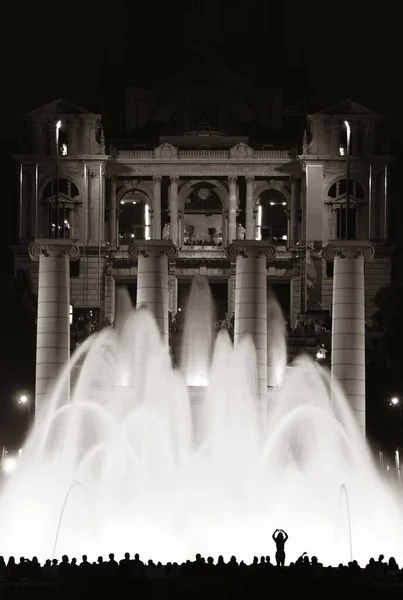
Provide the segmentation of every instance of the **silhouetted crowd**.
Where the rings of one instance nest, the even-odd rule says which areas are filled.
[[[61,561],[48,559],[42,566],[35,556],[31,560],[21,557],[18,562],[11,556],[7,563],[0,555],[0,581],[7,583],[39,582],[57,583],[64,582],[121,580],[127,581],[198,580],[226,580],[239,581],[277,579],[316,581],[320,580],[329,581],[345,580],[387,582],[403,583],[403,571],[392,556],[387,563],[382,554],[376,561],[373,557],[365,567],[360,567],[355,560],[345,565],[341,564],[337,567],[325,566],[313,555],[310,559],[305,553],[296,561],[284,567],[274,565],[269,556],[255,557],[250,565],[238,561],[234,556],[226,563],[221,555],[216,563],[212,557],[204,558],[197,554],[194,561],[189,560],[182,564],[171,562],[164,564],[150,560],[144,563],[136,553],[132,559],[128,553],[118,562],[113,554],[109,554],[108,561],[99,556],[96,562],[90,562],[84,554],[79,564],[76,558],[62,557]]]

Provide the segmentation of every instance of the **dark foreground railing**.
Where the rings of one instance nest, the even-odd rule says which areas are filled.
[[[356,581],[347,579],[343,581],[314,580],[242,581],[163,580],[139,581],[96,581],[88,582],[74,581],[51,583],[0,583],[0,598],[6,600],[45,600],[62,599],[97,600],[101,599],[136,600],[250,600],[295,600],[299,599],[322,600],[401,600],[403,596],[403,584],[390,582]]]

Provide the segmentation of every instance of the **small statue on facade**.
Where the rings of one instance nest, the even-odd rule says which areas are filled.
[[[163,228],[162,233],[162,239],[165,240],[169,240],[170,238],[170,224],[168,223],[166,223]]]
[[[240,240],[244,240],[245,238],[246,230],[241,223],[238,223],[237,228],[237,239]]]

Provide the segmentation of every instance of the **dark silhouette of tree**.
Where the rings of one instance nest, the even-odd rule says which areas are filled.
[[[388,285],[379,289],[374,298],[376,310],[373,316],[373,323],[376,328],[381,334],[373,346],[373,353],[380,359],[385,361],[385,365],[388,370],[401,369],[403,362],[403,286]]]

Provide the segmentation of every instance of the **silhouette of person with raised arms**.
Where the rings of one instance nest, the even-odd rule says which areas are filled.
[[[284,567],[285,561],[285,544],[288,539],[288,535],[285,531],[280,529],[276,529],[273,534],[272,537],[276,545],[276,552],[275,557],[277,566]]]

